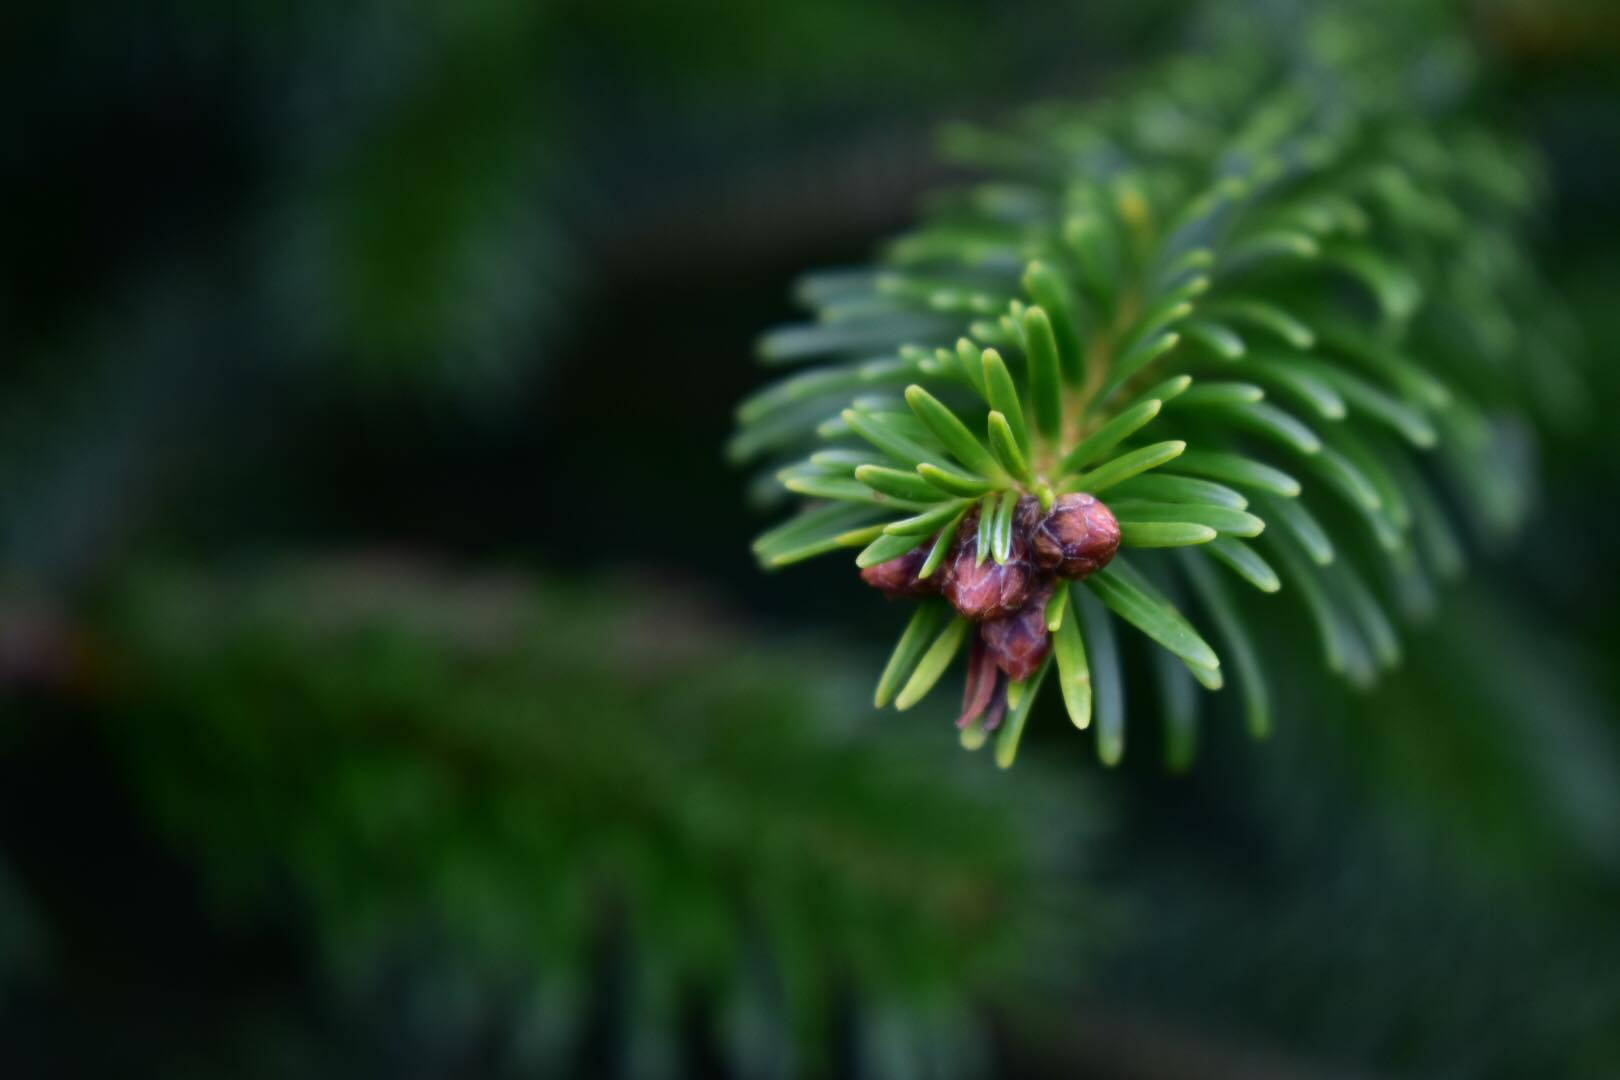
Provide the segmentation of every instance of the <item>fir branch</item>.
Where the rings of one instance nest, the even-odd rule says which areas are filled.
[[[1327,668],[1367,685],[1400,660],[1396,618],[1420,615],[1461,562],[1460,525],[1489,543],[1513,532],[1529,502],[1514,435],[1544,364],[1567,374],[1568,358],[1541,344],[1526,362],[1547,292],[1519,250],[1538,182],[1524,150],[1475,124],[1455,99],[1408,94],[1412,58],[1400,43],[1321,15],[1304,56],[1235,44],[1213,58],[1174,62],[1135,94],[1085,106],[1041,106],[999,130],[953,129],[947,148],[994,178],[934,200],[922,223],[887,245],[876,270],[811,274],[798,289],[816,318],[765,335],[762,358],[803,367],[744,405],[732,451],[742,461],[774,459],[784,488],[813,502],[756,548],[768,568],[848,548],[868,581],[893,595],[943,594],[978,628],[967,635],[970,670],[962,717],[965,744],[980,745],[1006,712],[1027,711],[1036,683],[1022,681],[1050,646],[1049,631],[1000,652],[1009,622],[1049,612],[1053,578],[1080,580],[1113,614],[1174,655],[1162,700],[1173,764],[1185,764],[1192,705],[1177,686],[1187,675],[1213,692],[1235,681],[1256,735],[1271,729],[1264,657],[1247,650],[1244,605],[1226,599],[1226,583],[1297,598],[1315,619]],[[878,700],[910,705],[936,684],[965,634],[951,622],[927,648],[914,622],[885,672]],[[1084,564],[1017,557],[1020,543],[1073,518],[1066,493],[1107,498],[1087,518],[1097,548]],[[1061,686],[1075,724],[1084,727],[1092,702],[1076,688],[1093,635],[1074,619],[1060,641]],[[1183,547],[1182,559],[1115,562],[1099,535],[1125,549]],[[1117,703],[1116,667],[1090,665],[1088,690]],[[1198,627],[1208,622],[1238,670],[1232,681]],[[1185,612],[1169,599],[1190,588],[1198,606]],[[1116,760],[1118,746],[1099,737],[1099,753]],[[982,716],[984,679],[998,688]]]

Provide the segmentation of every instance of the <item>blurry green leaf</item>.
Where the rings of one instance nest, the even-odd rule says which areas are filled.
[[[1235,360],[1244,356],[1247,350],[1243,338],[1224,324],[1205,319],[1189,319],[1182,324],[1179,331],[1184,338],[1225,360]]]
[[[1370,589],[1347,561],[1340,561],[1325,575],[1334,591],[1338,594],[1368,643],[1378,664],[1385,669],[1391,669],[1399,664],[1402,654],[1399,638],[1387,614]]]
[[[1157,275],[1156,282],[1159,287],[1166,290],[1173,290],[1179,288],[1187,280],[1194,277],[1209,278],[1205,272],[1214,266],[1215,260],[1213,252],[1207,248],[1194,248],[1180,253]]]
[[[1204,503],[1239,510],[1247,509],[1248,500],[1234,489],[1212,481],[1169,474],[1160,469],[1134,477],[1118,486],[1115,498],[1129,498],[1176,502]]]
[[[1163,404],[1158,398],[1150,398],[1126,409],[1099,427],[1080,442],[1063,461],[1061,471],[1065,474],[1077,472],[1111,450],[1159,415]]]
[[[1262,519],[1245,511],[1212,504],[1195,502],[1165,503],[1126,498],[1119,498],[1110,504],[1118,519],[1140,523],[1157,522],[1190,522],[1206,526],[1225,535],[1241,537],[1258,536],[1266,525]]]
[[[1136,521],[1128,517],[1120,518],[1119,524],[1122,544],[1127,547],[1142,548],[1164,548],[1208,543],[1217,537],[1217,530],[1204,525],[1177,521],[1167,522]]]
[[[1111,367],[1110,374],[1098,396],[1099,400],[1103,399],[1133,376],[1174,349],[1180,343],[1180,335],[1175,332],[1167,332],[1142,342],[1118,358]]]
[[[837,447],[813,452],[808,459],[810,464],[828,471],[835,471],[840,474],[854,476],[860,466],[870,463],[872,456],[870,451],[862,449]]]
[[[1422,297],[1421,288],[1410,273],[1365,246],[1335,245],[1324,254],[1322,263],[1341,269],[1366,286],[1376,299],[1386,318],[1393,320],[1409,319],[1420,304]]]
[[[1374,674],[1368,665],[1360,639],[1350,625],[1346,613],[1329,595],[1318,572],[1299,554],[1297,543],[1285,529],[1267,533],[1273,551],[1281,563],[1288,592],[1299,595],[1316,625],[1326,665],[1330,671],[1345,675],[1360,685],[1369,684]]]
[[[983,376],[987,389],[987,398],[992,409],[1002,413],[1016,438],[1020,449],[1026,458],[1032,453],[1032,446],[1016,386],[1004,362],[994,349],[985,351],[982,358]]]
[[[1206,549],[1211,556],[1229,567],[1236,573],[1262,592],[1276,592],[1280,587],[1280,581],[1274,569],[1250,546],[1239,541],[1221,537],[1211,542]]]
[[[930,579],[949,555],[961,523],[967,511],[967,505],[947,522],[936,539],[923,565],[918,572],[919,579]]]
[[[1034,485],[1035,478],[1028,461],[1020,447],[1016,436],[1006,418],[1001,412],[992,410],[988,415],[987,425],[990,448],[1003,469],[1021,484]]]
[[[1234,425],[1264,436],[1285,446],[1306,457],[1318,454],[1322,448],[1321,440],[1310,428],[1286,412],[1266,402],[1236,404],[1221,408],[1222,417]]]
[[[1111,225],[1098,213],[1085,213],[1070,217],[1064,224],[1063,237],[1066,244],[1075,254],[1082,271],[1082,282],[1089,294],[1099,303],[1110,304],[1114,296],[1119,260],[1120,243]]]
[[[1235,243],[1226,253],[1226,259],[1230,264],[1247,266],[1281,258],[1304,260],[1315,259],[1321,252],[1321,248],[1314,238],[1304,233],[1282,229],[1275,229],[1254,233]]]
[[[1100,762],[1109,766],[1117,765],[1122,759],[1124,751],[1124,688],[1116,640],[1107,610],[1089,591],[1078,584],[1071,587],[1073,602],[1087,652],[1092,682],[1092,702],[1097,731],[1097,751]]]
[[[988,560],[995,559],[1002,522],[1000,518],[1001,496],[997,493],[991,493],[982,497],[979,502],[979,512],[975,551],[975,565],[981,565]]]
[[[959,497],[973,497],[989,491],[994,485],[987,479],[952,468],[939,466],[926,462],[915,467],[917,474],[931,485],[947,495]]]
[[[1273,334],[1296,349],[1305,350],[1313,349],[1317,338],[1310,327],[1275,304],[1255,299],[1230,299],[1222,298],[1210,302],[1207,306],[1210,315],[1255,327]]]
[[[1303,367],[1315,378],[1334,387],[1350,407],[1391,428],[1418,449],[1432,448],[1438,441],[1438,434],[1425,415],[1416,408],[1396,399],[1370,382],[1340,368],[1324,363],[1314,363]]]
[[[772,567],[787,565],[841,547],[839,537],[853,529],[873,522],[884,513],[876,507],[865,505],[848,505],[834,503],[804,511],[788,521],[762,534],[753,544],[754,553],[764,565]]]
[[[1191,387],[1172,404],[1172,408],[1181,409],[1215,408],[1252,405],[1265,399],[1265,392],[1259,387],[1249,383],[1201,381]]]
[[[954,456],[969,470],[992,479],[1002,476],[1002,470],[985,447],[950,410],[920,386],[914,384],[905,391],[906,400],[918,417],[927,425]]]
[[[1064,490],[1098,493],[1125,480],[1176,459],[1186,449],[1186,443],[1179,441],[1164,441],[1123,454],[1067,482]]]
[[[1059,673],[1062,697],[1071,722],[1082,731],[1091,724],[1092,699],[1091,677],[1080,626],[1080,618],[1076,615],[1062,620],[1054,633],[1053,652]],[[1056,594],[1069,603],[1069,590],[1061,587]]]
[[[1333,421],[1342,420],[1347,414],[1345,401],[1330,384],[1317,377],[1298,363],[1289,361],[1274,361],[1255,356],[1245,363],[1244,370],[1312,409],[1322,419]]]
[[[914,468],[920,463],[927,463],[944,468],[950,467],[945,459],[902,431],[894,422],[847,408],[840,415],[851,430],[905,468]]]
[[[1027,355],[1030,398],[1037,428],[1050,439],[1056,440],[1061,435],[1062,405],[1059,357],[1051,323],[1045,311],[1039,307],[1032,307],[1023,314],[1023,325],[1027,341]]]
[[[912,366],[896,359],[883,359],[851,367],[826,367],[808,371],[780,381],[744,401],[737,410],[738,422],[745,425],[755,423],[789,406],[842,393],[850,393],[871,387],[903,382],[912,375]]]
[[[933,533],[945,523],[962,512],[968,504],[966,500],[949,500],[913,517],[893,522],[885,526],[884,532],[892,536],[913,538]]]
[[[1442,381],[1388,344],[1341,322],[1335,322],[1323,328],[1325,345],[1340,357],[1363,365],[1400,389],[1402,396],[1432,409],[1442,410],[1451,407],[1455,397]]]
[[[894,702],[897,710],[905,711],[927,695],[948,667],[966,638],[973,624],[957,615],[941,631],[924,652]]]
[[[963,337],[958,339],[955,349],[955,356],[964,376],[980,397],[988,400],[989,390],[985,375],[984,351],[967,338]]]
[[[1417,470],[1398,455],[1390,454],[1387,463],[1396,471],[1412,513],[1415,537],[1428,562],[1442,579],[1453,580],[1463,572],[1466,562],[1462,544],[1445,513],[1437,503],[1428,482],[1418,475]]]
[[[1054,633],[1060,628],[1070,605],[1068,590],[1061,588],[1056,588],[1047,603],[1045,613],[1045,618],[1047,630]]]
[[[1184,772],[1191,767],[1196,753],[1198,738],[1197,710],[1198,704],[1193,680],[1187,668],[1166,652],[1155,650],[1152,657],[1164,723],[1166,768],[1173,772]]]
[[[1119,558],[1113,564],[1085,579],[1084,583],[1117,615],[1190,664],[1213,670],[1219,666],[1218,656],[1176,610],[1166,600],[1147,591],[1138,575],[1130,574]]]
[[[1122,415],[1146,401],[1157,399],[1163,404],[1168,403],[1186,391],[1195,382],[1190,375],[1180,374],[1166,379],[1150,387],[1123,405],[1118,408],[1117,415]]]
[[[915,534],[894,535],[886,533],[875,539],[859,553],[856,559],[856,565],[863,569],[877,565],[905,555],[919,546],[923,541]]]
[[[1251,736],[1262,739],[1271,731],[1271,709],[1269,692],[1258,655],[1245,627],[1245,621],[1223,583],[1202,557],[1205,552],[1220,557],[1217,548],[1212,545],[1196,553],[1185,553],[1182,557],[1182,566],[1223,643],[1226,657],[1230,660],[1245,702],[1246,725]]]
[[[1020,495],[1015,491],[1008,491],[1003,493],[994,515],[993,538],[993,557],[998,564],[1005,564],[1010,557],[1014,528],[1015,509]]]
[[[1278,498],[1271,496],[1262,496],[1262,507],[1266,520],[1289,532],[1316,565],[1325,566],[1331,564],[1335,558],[1334,547],[1326,531],[1305,506],[1299,500]]]
[[[925,652],[934,641],[952,613],[947,603],[939,599],[929,599],[918,605],[895,647],[880,677],[874,696],[874,707],[885,708],[906,683]]]
[[[857,467],[854,473],[855,479],[881,494],[916,503],[932,503],[944,500],[946,495],[914,472],[903,471],[882,466],[864,464]]]
[[[1291,498],[1300,494],[1301,486],[1297,480],[1274,467],[1244,456],[1220,451],[1190,450],[1183,454],[1178,463],[1177,469],[1241,487]]]
[[[1078,329],[1078,318],[1071,299],[1073,294],[1070,286],[1054,268],[1042,262],[1031,262],[1025,272],[1022,283],[1036,305],[1045,312],[1050,322],[1057,347],[1062,375],[1069,384],[1078,385],[1083,379],[1081,338]]]
[[[926,341],[949,329],[951,322],[939,316],[901,315],[858,323],[836,324],[800,324],[781,327],[766,334],[759,343],[759,357],[768,364],[781,364],[843,353],[893,348],[907,340]]]

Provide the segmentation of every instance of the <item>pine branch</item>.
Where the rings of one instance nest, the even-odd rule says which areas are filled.
[[[1135,94],[1087,106],[1040,106],[1001,130],[953,129],[947,149],[994,178],[933,200],[920,225],[888,244],[874,268],[813,273],[798,288],[815,321],[774,329],[759,344],[765,364],[800,368],[741,404],[731,454],[738,463],[770,462],[779,488],[808,500],[803,511],[760,537],[753,550],[767,569],[851,549],[864,579],[893,596],[929,598],[898,643],[876,698],[904,709],[929,693],[959,652],[969,654],[961,741],[975,749],[995,734],[998,763],[1010,765],[1037,688],[1053,682],[1077,728],[1108,712],[1098,753],[1117,761],[1122,680],[1108,623],[1121,622],[1155,642],[1167,662],[1155,665],[1171,765],[1186,765],[1196,742],[1195,685],[1218,692],[1233,674],[1253,733],[1271,728],[1264,657],[1253,650],[1235,589],[1296,597],[1314,621],[1325,666],[1357,686],[1371,685],[1402,656],[1397,623],[1429,611],[1438,587],[1463,570],[1465,540],[1498,544],[1521,525],[1528,507],[1525,403],[1550,400],[1536,387],[1570,382],[1569,345],[1520,240],[1539,185],[1525,151],[1470,121],[1454,95],[1425,95],[1411,51],[1400,39],[1325,19],[1313,26],[1305,56],[1240,46],[1166,67]]]

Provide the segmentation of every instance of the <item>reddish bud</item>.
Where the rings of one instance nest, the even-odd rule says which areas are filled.
[[[1033,496],[1022,496],[1015,509],[1014,527],[1016,537],[1029,538],[1044,516],[1039,499]]]
[[[1046,607],[1054,586],[1048,579],[1031,593],[1025,605],[1014,614],[984,623],[979,631],[985,650],[999,668],[1013,681],[1027,679],[1038,670],[1051,648],[1051,637],[1046,624]]]
[[[1062,577],[1079,580],[1105,567],[1114,557],[1120,543],[1120,533],[1117,521],[1107,506],[1088,493],[1073,493],[1060,496],[1049,513],[1033,528],[1030,544],[1035,562],[1042,568],[1054,571]]]
[[[983,728],[988,732],[992,732],[998,729],[1004,718],[1008,708],[1008,703],[1005,686],[1001,686],[985,715]]]
[[[1015,527],[1008,560],[1003,565],[987,557],[981,562],[978,557],[978,517],[976,511],[969,511],[963,522],[949,560],[949,569],[943,591],[948,600],[967,618],[979,621],[1003,617],[1019,610],[1027,599],[1034,579],[1034,568],[1030,562],[1029,544],[1024,529]]]
[[[861,577],[864,582],[882,591],[891,599],[905,597],[920,598],[933,595],[939,591],[939,577],[919,578],[918,573],[926,561],[932,544],[926,543],[899,557],[861,569]]]
[[[957,728],[965,728],[978,719],[992,703],[1000,678],[998,667],[978,634],[974,634],[970,648],[967,675],[964,690],[962,711],[957,722]]]

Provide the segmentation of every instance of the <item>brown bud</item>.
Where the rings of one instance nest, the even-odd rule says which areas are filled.
[[[1117,521],[1107,506],[1088,493],[1073,493],[1059,496],[1051,510],[1033,530],[1030,543],[1034,560],[1041,568],[1054,571],[1062,577],[1079,580],[1103,568],[1112,560],[1119,546],[1120,533]]]
[[[1025,529],[1015,527],[1008,560],[1000,565],[990,558],[978,559],[978,513],[971,509],[964,518],[949,560],[949,568],[943,590],[947,599],[967,618],[980,621],[1009,615],[1021,608],[1028,596],[1034,576]]]
[[[1033,496],[1023,496],[1017,503],[1014,520],[1015,536],[1028,539],[1044,516],[1039,499]]]
[[[1028,678],[1038,670],[1051,648],[1051,637],[1046,625],[1046,606],[1052,594],[1053,584],[1049,577],[1033,590],[1026,604],[1014,614],[984,623],[979,632],[986,651],[1009,678],[1016,681]]]
[[[891,599],[905,597],[920,598],[936,594],[940,586],[937,574],[925,579],[917,577],[933,545],[930,541],[894,559],[861,569],[861,577],[864,582],[882,591]]]
[[[1008,700],[1006,694],[1005,687],[1001,685],[984,717],[984,729],[988,732],[993,732],[998,729],[1004,718],[1008,708]]]
[[[964,689],[962,710],[957,722],[957,728],[965,728],[978,719],[992,703],[1000,678],[1000,673],[994,659],[987,651],[979,635],[975,632],[970,648],[967,674]]]

